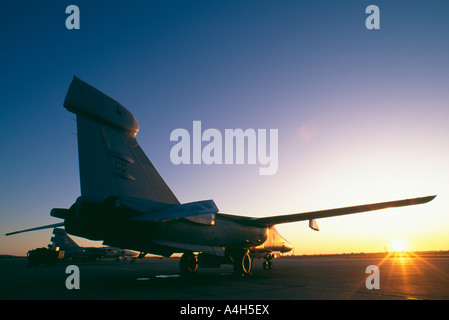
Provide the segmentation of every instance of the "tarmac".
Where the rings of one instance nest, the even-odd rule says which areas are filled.
[[[449,257],[422,257],[406,255],[399,257],[284,257],[274,260],[272,270],[263,270],[262,260],[254,259],[252,276],[240,277],[233,274],[232,266],[228,265],[213,269],[199,268],[197,274],[185,277],[179,274],[179,258],[145,258],[134,263],[109,260],[94,262],[79,262],[61,261],[57,266],[51,267],[42,266],[28,268],[26,258],[0,258],[0,300],[7,300],[180,300],[184,301],[209,300],[235,301],[240,300],[262,301],[267,300],[449,300]],[[75,284],[69,265],[77,265],[79,272],[79,288],[68,289],[67,283]],[[379,272],[375,274],[366,269],[370,266],[377,266]]]

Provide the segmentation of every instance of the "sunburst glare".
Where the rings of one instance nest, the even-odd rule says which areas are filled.
[[[408,246],[407,243],[403,240],[398,238],[398,239],[393,240],[391,247],[392,251],[399,252],[403,252],[408,250]]]

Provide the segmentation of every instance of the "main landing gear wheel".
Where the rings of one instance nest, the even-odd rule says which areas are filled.
[[[187,252],[182,255],[182,256],[179,263],[181,272],[183,274],[193,274],[197,272],[198,266],[198,259],[196,255],[191,252]]]
[[[251,258],[248,252],[244,252],[240,254],[239,254],[234,257],[234,264],[233,262],[234,268],[235,275],[246,276],[251,274],[252,264]]]

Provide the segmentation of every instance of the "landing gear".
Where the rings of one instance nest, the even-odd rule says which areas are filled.
[[[275,257],[271,254],[269,254],[263,258],[266,260],[263,263],[263,269],[265,270],[270,269],[270,271],[273,267],[272,261],[271,260]]]
[[[182,255],[182,256],[179,263],[180,269],[182,274],[193,274],[197,272],[198,266],[198,259],[196,255],[191,252],[187,252]]]
[[[248,251],[244,251],[235,255],[233,258],[233,261],[234,271],[236,275],[245,276],[250,275],[251,273],[252,265],[252,261]]]
[[[147,253],[142,251],[142,253],[141,251],[137,257],[137,259],[141,259],[144,258]]]
[[[269,269],[271,270],[273,268],[272,263],[273,262],[265,260],[263,263],[263,269],[265,270]]]

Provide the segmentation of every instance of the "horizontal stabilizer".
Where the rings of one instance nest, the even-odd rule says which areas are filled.
[[[44,226],[27,229],[18,231],[10,232],[11,233],[6,233],[5,236],[9,236],[12,235],[26,232],[39,230],[44,229],[57,227],[64,226],[64,223],[62,222],[60,223],[58,223]]]
[[[406,206],[426,203],[434,199],[436,195],[431,196],[416,198],[370,204],[340,208],[323,210],[311,212],[283,215],[261,218],[254,218],[242,219],[242,217],[238,217],[239,223],[260,227],[269,227],[277,224],[284,223],[308,220],[344,215],[390,208]]]
[[[218,212],[218,209],[216,205],[213,200],[203,200],[205,201],[200,201],[177,205],[172,205],[166,208],[156,211],[148,212],[132,218],[128,219],[128,221],[163,221],[176,219],[208,214],[213,214]]]

